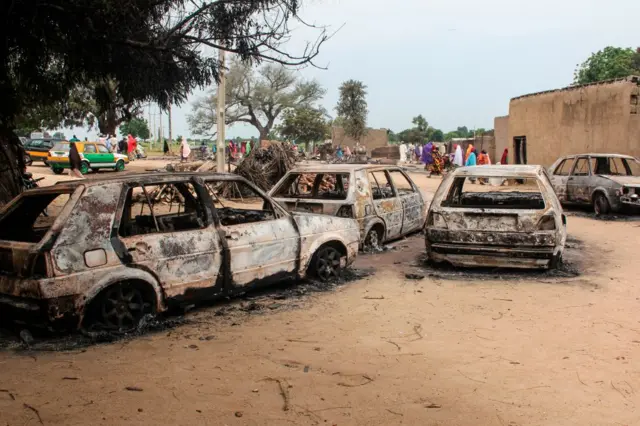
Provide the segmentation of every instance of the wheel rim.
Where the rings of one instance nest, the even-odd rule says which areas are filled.
[[[339,277],[340,273],[340,253],[335,249],[331,247],[324,249],[319,253],[316,264],[316,270],[318,277],[324,281]]]
[[[82,163],[80,168],[80,172],[83,174],[87,174],[88,172],[89,167],[88,166],[86,163]]]
[[[149,310],[150,304],[145,302],[141,291],[136,287],[126,284],[121,284],[108,289],[104,296],[102,303],[101,312],[102,322],[107,328],[121,330],[126,330],[134,328]]]
[[[373,230],[370,230],[365,241],[365,246],[367,246],[371,248],[377,248],[379,245],[379,236],[377,231],[372,229]]]
[[[116,169],[117,171],[121,171],[124,170],[124,162],[120,161],[119,160],[116,164]]]

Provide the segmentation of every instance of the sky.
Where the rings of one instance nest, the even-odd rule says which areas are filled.
[[[640,46],[640,0],[482,0],[302,0],[301,16],[308,22],[329,27],[329,32],[338,31],[321,48],[316,64],[327,69],[307,67],[296,72],[304,79],[316,78],[327,91],[320,104],[333,114],[338,98],[338,87],[343,81],[351,79],[361,80],[368,89],[368,126],[372,128],[389,128],[396,132],[412,127],[411,118],[421,113],[433,127],[448,131],[460,126],[491,129],[496,116],[507,115],[510,97],[564,87],[572,83],[574,69],[592,53],[607,46],[632,47]],[[189,102],[173,109],[173,135],[191,135],[186,118],[191,109],[190,103],[205,92],[198,90],[191,95]],[[298,25],[288,46],[289,51],[298,53],[306,41],[315,39],[317,32]],[[248,137],[259,135],[253,127],[244,124],[227,127],[226,137]],[[77,128],[64,133],[95,139],[97,132]],[[165,113],[163,121],[166,136],[168,120]],[[152,109],[158,122],[158,107]]]

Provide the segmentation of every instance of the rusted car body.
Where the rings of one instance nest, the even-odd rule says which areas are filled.
[[[559,158],[550,168],[551,181],[561,204],[592,205],[596,214],[606,214],[610,212],[620,212],[625,207],[640,209],[640,161],[636,158],[627,155],[611,154],[599,154],[593,153],[576,155]]]
[[[428,213],[426,228],[426,248],[429,259],[437,263],[448,262],[456,266],[532,268],[548,268],[556,266],[561,259],[566,239],[566,220],[547,174],[541,166],[497,166],[484,166],[461,167],[446,176],[436,192]]]
[[[289,171],[274,187],[270,192],[271,196],[289,211],[298,211],[352,218],[358,221],[363,246],[375,246],[382,243],[422,229],[425,221],[427,206],[419,189],[406,173],[400,167],[360,164],[338,165],[317,164],[301,166]]]
[[[300,278],[312,272],[324,280],[339,275],[340,270],[353,262],[358,251],[359,229],[354,220],[319,215],[291,214],[243,178],[232,174],[176,173],[154,173],[67,182],[25,192],[5,206],[0,213],[0,313],[10,313],[11,320],[54,323],[67,327],[95,323],[106,328],[127,329],[135,326],[144,315],[166,310],[172,303],[192,303],[197,300],[242,293],[258,285],[287,278]]]

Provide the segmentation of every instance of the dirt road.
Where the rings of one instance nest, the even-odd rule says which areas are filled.
[[[302,425],[640,425],[640,370],[640,321],[638,317],[640,264],[637,255],[640,239],[639,221],[602,221],[570,214],[567,258],[571,272],[550,274],[489,271],[466,273],[449,269],[425,269],[421,262],[423,242],[419,235],[394,243],[394,251],[360,257],[356,267],[376,273],[325,292],[309,292],[285,299],[280,291],[197,309],[185,315],[189,324],[132,339],[61,352],[6,350],[0,353],[0,425],[111,425],[115,424]],[[432,192],[440,181],[421,175],[415,179],[426,192]],[[406,279],[406,272],[426,275],[423,280]]]

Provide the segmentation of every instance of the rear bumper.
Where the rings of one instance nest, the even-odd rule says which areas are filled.
[[[435,262],[448,262],[455,266],[476,267],[538,268],[542,269],[551,267],[556,259],[562,254],[562,247],[555,244],[556,236],[552,233],[511,233],[464,231],[454,231],[427,229],[426,246],[428,258]]]
[[[0,322],[5,323],[23,324],[28,325],[41,326],[49,328],[77,328],[79,319],[75,306],[76,296],[68,296],[44,300],[0,294]]]

